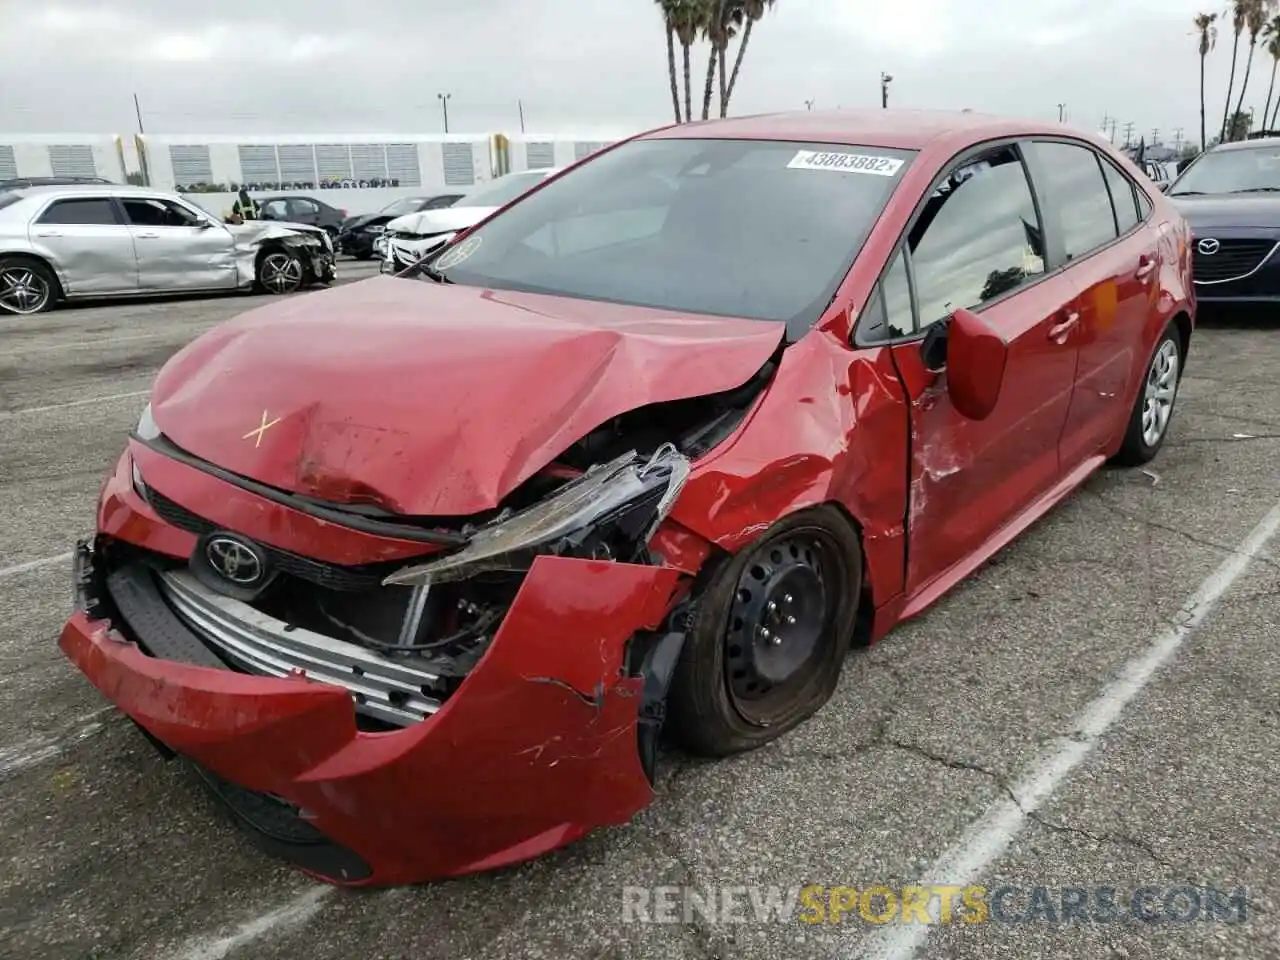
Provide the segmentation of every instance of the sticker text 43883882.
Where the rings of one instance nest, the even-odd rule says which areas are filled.
[[[895,158],[834,151],[814,151],[802,150],[787,164],[788,168],[858,173],[893,177],[903,165],[903,160]]]

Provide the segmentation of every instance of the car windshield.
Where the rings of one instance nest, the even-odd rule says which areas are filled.
[[[1280,145],[1272,144],[1264,147],[1211,151],[1204,154],[1191,166],[1169,191],[1170,196],[1193,194],[1220,194],[1259,191],[1280,191]]]
[[[788,323],[803,330],[813,323],[830,301],[914,153],[882,148],[748,140],[655,139],[631,142],[597,156],[514,205],[437,258],[434,268],[455,283],[646,306],[686,313],[731,316]]]
[[[464,197],[456,206],[500,207],[515,199],[546,178],[547,172],[539,170],[505,175],[493,181],[490,185]]]
[[[421,198],[405,198],[396,201],[383,208],[380,213],[383,215],[394,217],[405,215],[418,211],[423,201]]]

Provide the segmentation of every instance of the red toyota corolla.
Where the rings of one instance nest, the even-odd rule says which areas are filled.
[[[168,362],[100,500],[97,536],[76,550],[78,606],[59,643],[85,675],[164,749],[185,759],[267,847],[337,884],[399,883],[462,874],[531,858],[605,824],[625,822],[649,801],[659,730],[704,754],[731,754],[775,739],[813,714],[830,697],[847,651],[924,609],[1108,461],[1145,463],[1164,441],[1194,324],[1187,227],[1152,184],[1110,146],[1059,127],[962,115],[874,111],[760,117],[667,128],[617,145],[557,176],[472,230],[410,276],[382,277],[257,309],[204,335]]]

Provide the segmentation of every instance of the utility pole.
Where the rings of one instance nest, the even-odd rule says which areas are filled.
[[[1057,103],[1058,111],[1058,122],[1063,122],[1065,118],[1065,112],[1066,104],[1062,103]]]
[[[1114,145],[1116,137],[1117,119],[1113,117],[1110,120],[1110,134],[1109,138],[1111,143]]]
[[[523,108],[522,100],[518,100],[518,104],[521,134],[525,134],[525,118]]]
[[[1159,132],[1159,128],[1153,128],[1152,146],[1160,145]]]
[[[441,103],[443,115],[444,134],[449,132],[448,109],[448,102],[451,97],[451,93],[438,93],[438,98]]]
[[[138,96],[135,92],[133,98],[139,134],[145,133],[142,114]]]
[[[1183,135],[1183,128],[1180,127],[1175,129],[1175,148],[1180,154],[1184,138]]]
[[[813,99],[807,99],[804,101],[808,110],[812,112],[815,102]]]
[[[893,81],[893,76],[883,71],[880,78],[881,85],[882,109],[887,109],[888,101],[888,85]]]
[[[1124,128],[1124,147],[1127,148],[1132,145],[1132,135],[1135,125],[1134,121],[1126,121]]]

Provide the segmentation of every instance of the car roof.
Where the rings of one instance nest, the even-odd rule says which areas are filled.
[[[1255,149],[1275,149],[1280,146],[1280,137],[1266,137],[1247,140],[1230,142],[1217,145],[1211,148],[1211,152],[1226,152]]]
[[[1097,139],[1072,128],[1030,120],[958,111],[860,109],[820,111],[798,111],[687,123],[663,128],[644,135],[649,139],[705,138],[778,140],[876,146],[920,151],[932,141],[950,136],[976,141],[1009,136],[1046,135],[1074,135]]]
[[[52,184],[39,184],[18,188],[18,192],[26,196],[74,196],[86,194],[95,195],[171,195],[170,191],[157,188],[109,183]]]

